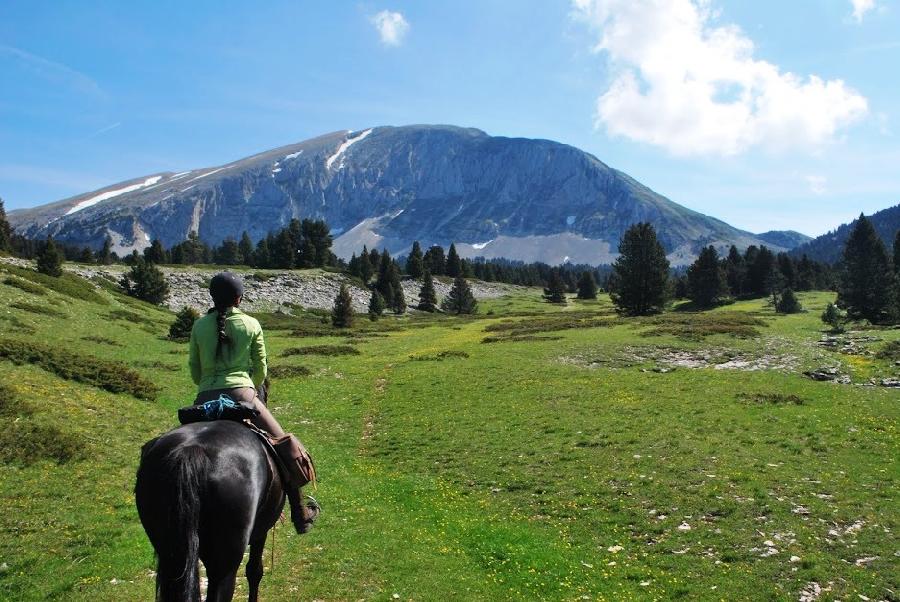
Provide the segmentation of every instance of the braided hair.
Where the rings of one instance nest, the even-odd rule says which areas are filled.
[[[213,277],[210,283],[210,293],[213,299],[214,307],[210,309],[208,313],[216,312],[216,319],[218,338],[217,337],[216,358],[221,355],[223,345],[231,346],[232,342],[226,331],[226,317],[228,309],[234,306],[237,299],[243,295],[243,286],[241,280],[234,274],[230,272],[222,272]]]

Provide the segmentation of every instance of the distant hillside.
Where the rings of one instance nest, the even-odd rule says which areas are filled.
[[[792,249],[797,247],[812,240],[812,238],[799,232],[789,230],[787,231],[780,231],[774,230],[755,235],[769,244],[782,247],[786,249]]]
[[[193,230],[206,242],[217,244],[227,237],[239,238],[245,230],[254,241],[298,218],[324,219],[333,230],[335,254],[347,258],[363,246],[386,248],[393,254],[405,254],[416,239],[424,245],[453,243],[462,257],[506,258],[559,264],[569,262],[597,265],[614,261],[622,233],[635,222],[652,222],[674,266],[692,263],[700,248],[711,244],[720,249],[766,244],[782,251],[786,248],[675,203],[579,149],[553,141],[490,136],[479,130],[451,126],[421,125],[336,132],[215,167],[177,173],[150,174],[47,205],[9,213],[10,222],[18,233],[35,239],[52,235],[59,241],[98,248],[109,235],[119,255],[148,246],[157,237],[168,247],[183,240]]]
[[[797,247],[789,253],[797,258],[806,253],[813,260],[835,263],[840,260],[843,248],[850,233],[857,220],[840,226],[838,228]],[[900,227],[900,205],[897,205],[877,212],[868,217],[890,252],[896,233]]]

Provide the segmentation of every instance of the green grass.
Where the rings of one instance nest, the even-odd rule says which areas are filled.
[[[435,600],[796,599],[810,581],[832,589],[820,599],[891,599],[900,588],[896,567],[899,391],[884,388],[812,382],[801,371],[834,364],[860,384],[875,376],[897,376],[893,358],[873,355],[900,338],[900,331],[881,330],[869,356],[846,356],[814,345],[826,329],[817,318],[833,294],[799,294],[807,313],[777,316],[764,300],[741,301],[706,313],[677,312],[639,321],[615,317],[608,299],[551,307],[534,290],[481,302],[477,318],[430,316],[360,320],[352,331],[333,331],[316,316],[272,314],[266,334],[270,358],[295,348],[351,346],[359,355],[306,354],[302,366],[276,364],[270,406],[285,426],[300,436],[316,458],[323,515],[312,533],[300,537],[278,526],[273,571],[266,551],[262,598],[269,600]],[[173,314],[100,290],[107,307],[85,300],[65,301],[70,318],[36,315],[9,305],[34,300],[34,294],[0,283],[0,339],[46,343],[75,357],[122,363],[161,388],[153,402],[63,378],[34,364],[0,361],[0,380],[11,388],[17,403],[0,407],[3,418],[57,427],[78,442],[78,451],[66,460],[40,456],[30,464],[13,457],[0,466],[0,564],[0,599],[128,600],[153,598],[153,554],[137,519],[131,492],[141,444],[175,425],[175,410],[195,395],[185,363],[187,348],[164,339]],[[679,353],[718,358],[778,358],[786,366],[752,371],[706,368],[653,372],[661,356]],[[135,329],[127,319],[109,319],[130,311],[148,320]],[[247,594],[242,580],[235,599]],[[504,344],[482,344],[490,336]]]

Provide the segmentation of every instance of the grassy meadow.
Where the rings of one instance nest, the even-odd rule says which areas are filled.
[[[273,377],[271,406],[282,423],[301,437],[317,460],[322,517],[310,534],[298,537],[286,522],[268,542],[261,596],[267,600],[799,600],[896,600],[900,594],[900,510],[897,502],[900,390],[860,384],[898,374],[889,342],[900,340],[900,330],[868,330],[849,334],[876,355],[843,353],[815,345],[825,331],[819,317],[832,293],[799,294],[806,313],[777,316],[766,300],[743,301],[705,313],[676,310],[655,318],[621,319],[606,298],[552,307],[534,290],[480,302],[476,317],[412,316],[371,322],[361,316],[352,330],[337,332],[314,313],[257,315],[265,327]],[[194,393],[187,369],[187,345],[165,340],[173,313],[124,297],[106,282],[99,289],[71,274],[56,282],[0,263],[0,412],[6,424],[0,435],[0,594],[2,600],[152,600],[154,556],[137,517],[131,492],[141,444],[176,425],[175,409],[190,402]],[[825,366],[840,367],[856,384],[815,383],[800,373]]]

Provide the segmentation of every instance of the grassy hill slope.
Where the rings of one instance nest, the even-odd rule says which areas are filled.
[[[363,321],[351,332],[336,333],[317,318],[262,315],[275,380],[271,404],[282,423],[299,434],[317,459],[323,516],[311,534],[299,538],[287,525],[276,528],[274,571],[267,551],[262,594],[267,600],[454,599],[797,599],[801,591],[830,588],[825,597],[886,599],[899,589],[896,566],[899,392],[893,389],[812,382],[799,372],[825,365],[838,366],[857,383],[895,374],[893,358],[840,354],[814,345],[822,333],[818,316],[832,295],[816,292],[799,296],[809,313],[777,317],[763,301],[749,301],[703,314],[676,312],[650,319],[620,320],[607,300],[550,307],[536,291],[482,302],[478,318],[420,317]],[[8,427],[0,440],[0,599],[126,600],[152,598],[154,559],[134,510],[132,487],[142,442],[176,425],[174,410],[193,398],[184,345],[163,340],[172,314],[123,297],[107,286],[97,291],[72,275],[61,285],[0,265],[0,378]],[[873,353],[900,336],[900,330],[852,334]],[[124,364],[119,371],[85,372],[94,359]],[[48,432],[65,443],[65,455],[43,445]],[[35,348],[54,350],[56,362],[43,361]],[[315,346],[313,353],[283,355],[287,349]]]

